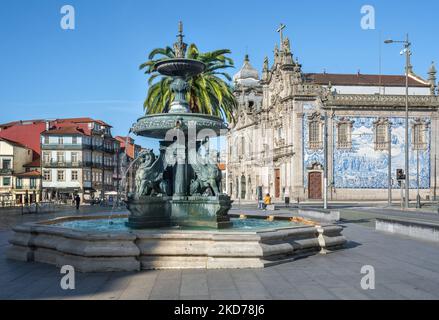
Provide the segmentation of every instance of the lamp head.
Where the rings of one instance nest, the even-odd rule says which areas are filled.
[[[393,40],[389,39],[388,39],[383,42],[386,44],[390,44],[394,42]]]

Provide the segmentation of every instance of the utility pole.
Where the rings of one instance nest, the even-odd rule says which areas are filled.
[[[120,184],[119,180],[120,162],[120,147],[117,145],[119,144],[114,144],[117,146],[116,157],[116,193],[117,191],[116,198],[116,206],[119,207],[119,200],[120,202],[119,193]]]
[[[405,40],[399,41],[389,39],[384,41],[384,43],[389,44],[396,43],[400,43],[404,44],[404,49],[406,61],[405,64],[405,110],[405,168],[404,168],[406,176],[405,183],[405,199],[404,203],[406,210],[409,206],[409,189],[410,185],[409,158],[409,105],[408,94],[409,96],[409,86],[408,82],[410,69],[411,68],[410,61],[411,49],[410,51],[411,44],[407,33]]]
[[[105,139],[105,135],[106,134],[102,133],[101,138],[102,138],[102,142],[101,146],[102,150],[102,162],[101,160],[102,166],[102,181],[101,198],[104,203],[105,195],[105,167],[104,163],[105,157],[105,149],[104,145]]]
[[[391,206],[392,204],[392,148],[391,129],[391,124],[389,121],[388,126],[388,206]]]
[[[406,174],[405,187],[405,208],[408,209],[409,207],[409,191],[410,183],[409,160],[409,108],[408,95],[409,93],[408,80],[410,64],[410,46],[409,37],[407,33],[406,38],[405,46],[406,60],[406,90],[405,101],[406,105],[405,116],[405,170]]]
[[[324,193],[323,197],[324,203],[324,209],[328,209],[328,128],[327,117],[327,113],[325,110],[324,115],[324,174],[323,181]]]
[[[416,152],[417,154],[417,191],[416,204],[416,208],[421,208],[420,190],[420,176],[419,159],[419,146],[418,144]]]
[[[434,180],[434,201],[436,201],[437,197],[437,190],[436,192],[437,188],[437,156],[435,153],[434,158],[434,175],[435,173]]]

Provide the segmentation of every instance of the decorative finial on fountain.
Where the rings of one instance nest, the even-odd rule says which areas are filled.
[[[174,42],[174,47],[175,57],[178,58],[184,58],[185,56],[186,51],[187,47],[187,44],[183,42],[184,35],[183,32],[183,24],[181,20],[179,23],[179,33],[177,36],[178,40],[175,44]]]

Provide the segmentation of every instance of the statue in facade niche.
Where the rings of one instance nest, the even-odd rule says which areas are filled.
[[[189,152],[189,160],[192,167],[194,171],[196,176],[192,181],[190,185],[190,195],[216,196],[220,194],[219,188],[221,181],[221,172],[216,162],[210,156],[208,152],[204,157],[200,152],[200,148],[198,148],[197,152],[193,153]],[[203,145],[206,145],[208,143],[208,139],[203,141]]]
[[[163,174],[166,167],[167,166],[164,159],[163,152],[157,158],[152,150],[148,149],[140,157],[141,163],[136,173],[135,181],[136,187],[136,197],[139,198],[143,196],[161,195],[165,193],[167,188],[166,182],[163,178]]]

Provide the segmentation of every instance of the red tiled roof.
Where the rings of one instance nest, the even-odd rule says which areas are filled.
[[[40,153],[40,133],[45,130],[45,123],[36,121],[29,124],[26,124],[29,122],[20,122],[18,121],[14,124],[9,126],[5,129],[3,128],[0,132],[0,137],[6,139],[19,143],[33,150],[34,152],[34,160],[38,157]]]
[[[40,134],[46,131],[46,121],[48,121],[52,128],[75,127],[84,132],[79,134],[83,134],[90,135],[92,130],[88,127],[88,123],[95,122],[103,126],[112,127],[101,120],[97,120],[87,117],[82,117],[80,118],[72,118],[49,120],[40,119],[15,121],[3,124],[0,124],[0,137],[19,143],[26,147],[30,148],[34,151],[33,160],[37,159],[40,155],[41,151],[40,146]],[[62,129],[66,132],[72,129]]]
[[[23,148],[27,148],[26,146],[20,143],[6,138],[0,137],[0,141],[3,141],[15,146]]]
[[[87,133],[82,128],[74,126],[61,126],[63,127],[58,127],[52,128],[41,133],[43,135],[83,135]]]
[[[364,86],[399,86],[404,87],[406,82],[405,75],[385,75],[363,74],[341,74],[319,73],[309,73],[305,75],[305,79],[308,81],[316,84],[327,85],[330,83],[329,82],[333,85]],[[430,84],[414,77],[409,77],[409,87],[430,87]]]
[[[34,171],[27,172],[16,174],[14,175],[17,177],[40,177],[41,175],[41,173],[37,170],[32,170]]]
[[[112,126],[101,120],[94,119],[87,117],[83,117],[81,118],[73,118],[57,119],[56,122],[61,123],[65,122],[70,123],[78,123],[76,124],[85,123],[89,124],[87,123],[95,122],[103,126],[106,126],[111,128]]]
[[[127,137],[117,136],[114,138],[120,142],[120,147],[122,150],[126,149],[126,154],[132,159],[136,158],[135,157],[135,151],[136,147],[141,147],[135,144],[134,143],[134,139],[130,138],[132,137]]]

